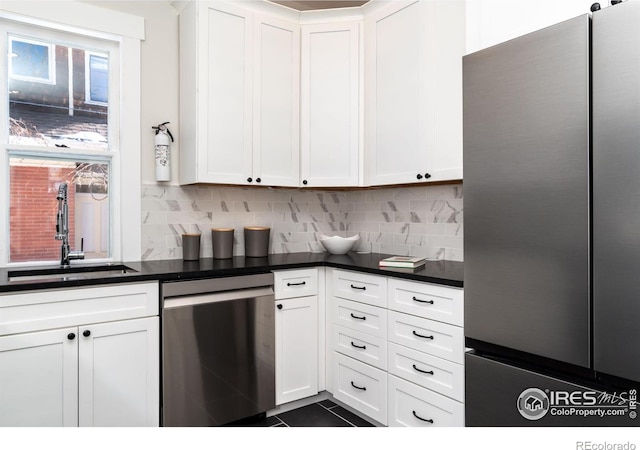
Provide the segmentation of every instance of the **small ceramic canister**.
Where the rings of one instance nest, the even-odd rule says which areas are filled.
[[[212,228],[212,236],[213,258],[218,259],[225,259],[232,258],[233,254],[234,228]]]
[[[245,227],[244,230],[245,256],[250,257],[265,257],[268,255],[270,228],[268,227],[250,226],[252,227]]]
[[[188,261],[199,260],[200,254],[200,234],[183,234],[182,236],[183,256],[183,260]]]

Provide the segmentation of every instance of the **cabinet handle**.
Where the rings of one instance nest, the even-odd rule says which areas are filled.
[[[251,182],[254,180],[250,177],[248,177],[247,180],[247,182]]]
[[[414,416],[415,417],[420,420],[426,422],[433,424],[434,423],[433,419],[427,419],[421,418],[421,417],[417,415],[415,411],[412,411],[412,412]]]
[[[308,183],[308,181],[307,180],[303,180],[303,185],[307,185]]]
[[[67,339],[70,340],[74,340],[76,336],[75,333],[70,333],[67,335]]]
[[[363,287],[358,286],[354,286],[352,283],[350,286],[352,289],[363,290],[363,291],[366,290],[366,286],[361,286]]]
[[[362,350],[366,349],[366,346],[362,346],[356,345],[352,340],[351,345],[354,347],[360,349],[364,349]]]
[[[255,178],[257,179],[255,180],[257,183],[261,183],[261,178],[257,177],[259,178]]]
[[[366,387],[360,387],[356,385],[355,385],[353,381],[351,381],[351,383],[352,387],[353,387],[360,390],[366,391]]]
[[[418,173],[416,178],[419,180],[420,180],[424,177],[420,174],[419,175]]]
[[[431,178],[431,174],[427,173],[425,173],[424,176],[425,179],[427,179]]]
[[[278,304],[277,307],[278,310],[280,310],[284,307],[283,306],[282,304]]]
[[[304,281],[296,283],[289,283],[288,281],[287,286],[299,286],[304,285],[307,283]]]
[[[91,334],[90,330],[86,330],[84,331],[83,332],[83,336],[85,337],[89,337]]]
[[[434,304],[434,301],[432,300],[421,300],[417,298],[414,296],[412,299],[417,302],[423,303]]]
[[[429,336],[427,336],[419,334],[414,330],[412,332],[415,336],[426,339],[430,339],[433,340],[434,338],[434,336],[433,335]]]
[[[350,313],[350,316],[355,319],[362,320],[366,320],[366,316],[361,317],[357,316],[356,316],[352,313]]]
[[[419,369],[414,363],[413,365],[413,369],[421,373],[432,375],[434,375],[434,372],[432,371],[426,371]]]

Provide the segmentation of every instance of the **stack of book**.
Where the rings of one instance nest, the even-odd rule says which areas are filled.
[[[401,256],[391,256],[393,257],[386,258],[379,261],[379,266],[383,268],[394,268],[415,269],[420,267],[424,265],[427,259],[421,257]]]

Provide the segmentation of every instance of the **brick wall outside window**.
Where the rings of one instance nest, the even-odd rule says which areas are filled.
[[[69,175],[69,168],[58,168],[19,166],[11,166],[10,175],[10,262],[37,261],[59,261],[61,241],[55,240],[56,228],[56,216],[58,203],[56,199],[59,183],[63,181],[68,181],[69,229],[70,227],[69,242],[73,249],[75,226],[74,221],[75,213],[75,185],[65,178]]]

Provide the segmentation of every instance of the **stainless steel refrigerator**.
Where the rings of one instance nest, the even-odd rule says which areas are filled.
[[[640,380],[640,0],[630,0],[464,56],[465,333],[467,347],[473,349],[466,354],[466,426],[637,426],[635,397]]]

